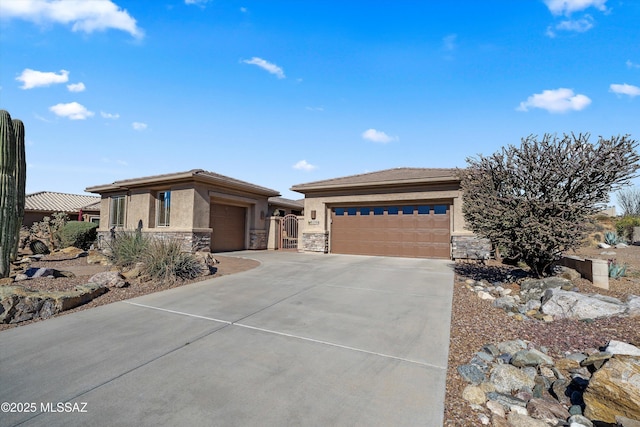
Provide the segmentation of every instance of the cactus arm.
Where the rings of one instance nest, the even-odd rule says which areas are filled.
[[[10,258],[12,261],[17,259],[20,233],[24,217],[25,203],[26,169],[25,144],[25,134],[24,125],[21,120],[14,119],[12,122],[16,146],[16,162],[15,169],[16,191],[16,208],[15,241]]]
[[[12,121],[9,113],[4,110],[0,110],[0,278],[8,277],[10,273],[10,258],[12,249],[14,245],[14,241],[16,214],[16,185],[14,176],[16,161],[16,149],[15,136]]]

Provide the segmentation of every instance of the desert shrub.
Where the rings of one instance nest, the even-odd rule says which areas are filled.
[[[96,239],[97,237],[97,224],[89,222],[73,221],[69,221],[56,232],[56,237],[61,247],[73,246],[82,249],[87,250]]]
[[[621,190],[616,194],[618,203],[622,211],[622,216],[640,216],[640,188],[633,187]]]
[[[626,276],[627,265],[618,263],[615,259],[611,259],[613,260],[608,260],[608,265],[609,277],[612,278],[618,278]]]
[[[600,138],[596,144],[589,143],[589,135],[573,134],[559,138],[553,135],[545,135],[540,141],[535,135],[522,139],[520,147],[508,146],[488,157],[480,156],[467,158],[467,168],[459,171],[464,202],[462,210],[467,227],[479,236],[489,239],[495,247],[504,247],[506,256],[524,261],[536,276],[551,274],[551,267],[564,251],[577,248],[586,234],[586,225],[609,199],[609,193],[627,185],[637,172],[640,157],[636,151],[638,143],[626,136],[619,136],[608,139]]]
[[[635,216],[627,215],[629,216],[624,216],[617,220],[615,224],[617,234],[625,240],[631,241],[633,236],[633,228],[640,226],[640,216]]]
[[[41,240],[48,243],[47,244],[50,250],[56,249],[60,247],[60,243],[58,237],[58,231],[63,228],[68,221],[68,217],[66,213],[60,212],[54,212],[51,217],[45,216],[42,221],[36,222],[29,228],[30,240]]]
[[[194,255],[188,252],[183,252],[180,241],[172,239],[152,239],[142,258],[143,266],[142,273],[161,283],[172,283],[179,279],[191,279],[199,276],[202,272],[202,267]]]
[[[606,232],[604,238],[604,242],[609,245],[613,246],[619,243],[620,239],[617,233],[616,232],[608,231],[610,232]]]
[[[144,254],[151,242],[151,239],[143,235],[139,232],[118,232],[112,239],[107,242],[107,256],[117,267],[127,267],[141,261]]]

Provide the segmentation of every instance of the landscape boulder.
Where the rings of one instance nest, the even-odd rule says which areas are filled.
[[[555,288],[570,289],[574,286],[570,281],[564,278],[553,276],[555,277],[551,277],[540,279],[528,279],[523,281],[520,286],[520,295],[523,302],[525,302],[532,300],[540,300],[544,294],[546,290]]]
[[[577,293],[555,288],[557,289],[546,289],[541,308],[542,313],[551,315],[557,318],[586,319],[593,319],[624,314],[627,309],[627,305],[614,298],[591,294],[591,295]]]
[[[88,252],[87,259],[87,263],[90,264],[95,264],[107,266],[112,264],[112,263],[107,256],[96,250],[91,250]]]
[[[94,274],[89,280],[89,283],[93,283],[101,286],[108,287],[122,288],[128,286],[128,284],[124,276],[120,272],[116,271],[108,271]]]
[[[623,416],[631,419],[640,420],[640,358],[629,356],[614,356],[592,375],[583,397],[585,405],[585,416],[593,420],[611,423],[616,423],[616,416]]]

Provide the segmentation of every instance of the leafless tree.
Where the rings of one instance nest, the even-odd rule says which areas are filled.
[[[618,204],[622,211],[622,215],[627,216],[640,216],[640,189],[635,187],[631,187],[619,191],[616,195],[617,200]]]

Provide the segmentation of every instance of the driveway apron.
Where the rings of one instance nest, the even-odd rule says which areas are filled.
[[[0,426],[175,425],[214,426],[291,425],[442,426],[453,279],[452,263],[440,260],[244,251],[225,255],[242,256],[260,260],[259,268],[72,314],[0,332],[0,400],[14,405],[0,413]]]

